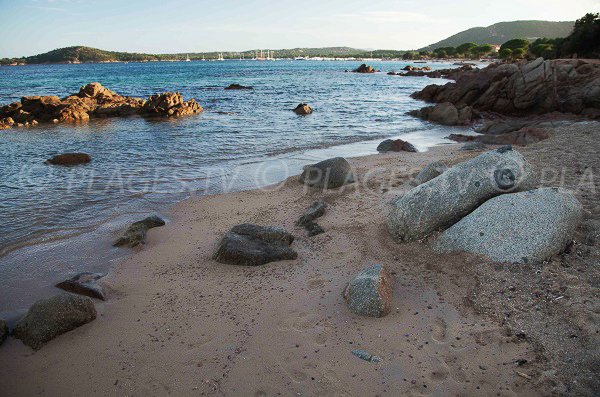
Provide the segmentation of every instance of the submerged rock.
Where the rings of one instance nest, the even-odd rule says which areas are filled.
[[[534,183],[531,167],[520,153],[507,146],[480,155],[468,161],[455,165],[439,176],[411,190],[393,202],[387,221],[389,231],[398,241],[411,241],[421,239],[435,231],[449,227],[490,198],[507,193],[530,189]]]
[[[314,111],[313,110],[308,104],[302,103],[292,110],[297,114],[300,115],[307,115],[312,113]]]
[[[56,287],[76,294],[83,295],[103,300],[105,300],[105,295],[102,286],[96,282],[105,275],[96,273],[83,272],[65,281],[56,284]]]
[[[353,70],[353,72],[358,73],[375,73],[375,69],[371,66],[369,66],[365,64],[361,64],[357,69]]]
[[[233,227],[223,238],[213,258],[218,262],[227,264],[247,266],[256,266],[275,261],[297,259],[297,254],[290,246],[295,238],[282,227],[272,226],[262,226],[251,224],[241,224]]]
[[[504,195],[490,199],[460,221],[442,233],[434,243],[434,248],[440,252],[463,251],[485,255],[498,262],[521,263],[537,263],[546,260],[565,249],[579,224],[582,216],[582,205],[571,193],[554,188],[544,188],[535,190]]]
[[[299,179],[301,183],[312,187],[324,189],[331,189],[340,187],[348,183],[354,183],[354,178],[353,173],[350,165],[347,160],[342,157],[337,157],[331,159],[325,160],[315,164],[306,166]]]
[[[132,248],[141,244],[145,244],[147,231],[152,228],[163,226],[165,225],[165,221],[157,216],[151,216],[140,221],[133,223],[126,231],[123,236],[122,236],[114,242],[113,246],[120,246],[127,245]]]
[[[388,139],[383,141],[378,145],[376,150],[379,152],[387,152],[391,151],[396,152],[404,151],[411,152],[417,152],[417,149],[411,143],[404,141],[400,139],[392,140],[393,139]]]
[[[444,173],[448,168],[444,162],[440,161],[436,161],[429,164],[422,169],[415,177],[413,181],[413,185],[417,186],[427,182]]]
[[[350,310],[359,315],[374,317],[382,317],[388,314],[391,309],[393,293],[393,278],[386,268],[381,265],[375,265],[365,269],[360,273],[349,283],[344,292],[344,297],[348,304]]]
[[[65,153],[63,154],[57,155],[46,161],[47,164],[56,165],[69,166],[83,164],[88,163],[92,161],[91,155],[84,153]]]
[[[36,350],[40,349],[44,344],[58,336],[92,321],[96,318],[96,310],[92,300],[88,297],[65,293],[46,299],[40,300],[30,307],[25,317],[19,321],[13,332],[13,336],[21,340],[25,344]]]
[[[226,90],[253,90],[253,87],[249,86],[245,86],[237,84],[233,83],[235,84],[230,84],[229,86],[224,89]]]

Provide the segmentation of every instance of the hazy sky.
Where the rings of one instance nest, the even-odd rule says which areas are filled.
[[[275,48],[342,46],[384,49],[415,49],[430,44],[467,28],[478,26],[487,26],[496,22],[527,19],[560,20],[574,20],[589,12],[600,12],[600,0],[424,0],[414,1],[366,0],[210,0],[0,0],[0,57],[27,56],[66,46],[85,45],[103,49],[154,53],[223,50],[233,51],[260,48]]]

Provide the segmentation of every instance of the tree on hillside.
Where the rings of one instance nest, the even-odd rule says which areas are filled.
[[[568,36],[561,50],[561,54],[576,54],[580,57],[595,57],[600,56],[600,13],[589,13],[576,21],[573,31],[569,37]]]
[[[472,49],[473,54],[475,54],[478,58],[484,55],[486,55],[493,51],[494,47],[492,45],[488,44],[483,44],[485,45],[476,46],[476,47]]]
[[[477,44],[473,43],[464,43],[456,47],[456,52],[459,54],[468,55],[471,53],[473,49],[477,47]]]
[[[508,48],[504,48],[499,51],[499,58],[504,59],[510,59],[512,56],[512,50]]]
[[[501,45],[500,50],[501,51],[504,49],[509,49],[513,51],[520,48],[524,49],[528,49],[529,45],[529,41],[525,39],[513,39],[508,41]]]

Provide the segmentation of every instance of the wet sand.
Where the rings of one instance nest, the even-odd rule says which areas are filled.
[[[174,207],[169,225],[149,231],[147,245],[114,267],[104,283],[109,290],[109,301],[96,304],[99,314],[97,320],[53,340],[36,353],[11,337],[0,349],[4,364],[0,369],[0,394],[5,395],[319,395],[323,396],[404,395],[547,395],[553,392],[590,391],[594,381],[588,377],[598,357],[597,316],[597,269],[598,245],[584,245],[585,230],[578,231],[576,248],[545,265],[501,266],[470,254],[435,255],[424,241],[400,245],[390,238],[384,223],[386,202],[409,189],[410,176],[431,161],[444,160],[453,165],[479,153],[458,151],[459,145],[447,145],[422,153],[396,153],[351,159],[360,183],[324,193],[302,187],[294,176],[274,188],[190,199]],[[251,268],[218,264],[211,258],[221,237],[231,226],[245,222],[283,226],[297,237],[292,246],[298,251],[298,259]],[[576,184],[579,167],[598,167],[598,123],[554,131],[551,139],[521,150],[534,166],[567,167],[566,183]],[[395,277],[394,311],[380,319],[356,316],[348,310],[341,294],[347,282],[362,268],[377,263],[388,265]],[[294,222],[313,201],[323,197],[330,207],[318,222],[327,232],[310,239]],[[600,218],[598,195],[589,193],[590,186],[576,191],[590,220]],[[545,291],[550,271],[563,298],[532,302],[535,285]],[[352,349],[363,349],[382,358],[380,363],[365,362],[351,354]],[[577,337],[567,337],[574,331],[567,326],[575,322]]]

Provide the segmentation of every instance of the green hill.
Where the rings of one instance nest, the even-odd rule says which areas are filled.
[[[575,23],[571,21],[558,22],[530,20],[524,21],[501,22],[485,27],[477,27],[466,30],[423,48],[423,50],[430,50],[441,47],[457,46],[461,44],[470,42],[482,44],[483,43],[500,45],[509,40],[515,38],[525,38],[531,40],[543,37],[548,38],[567,37],[572,31]]]

